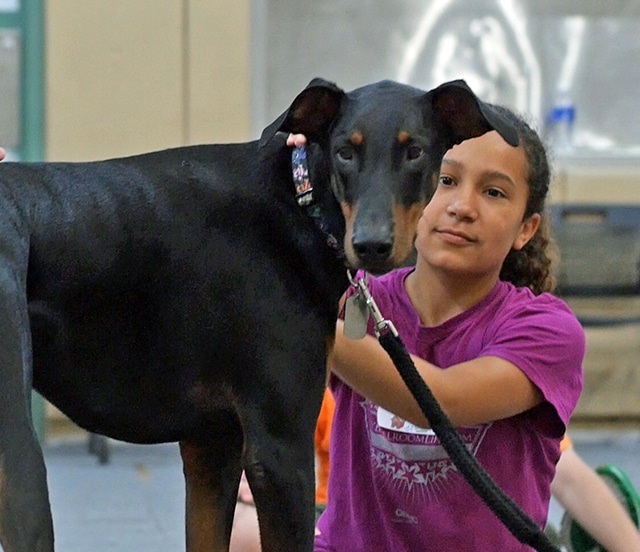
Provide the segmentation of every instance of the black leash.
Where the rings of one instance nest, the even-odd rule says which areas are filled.
[[[368,289],[366,279],[354,281],[349,273],[349,279],[357,290],[351,307],[361,312],[367,308],[375,320],[375,335],[394,363],[403,380],[415,398],[433,430],[454,464],[473,489],[505,526],[521,543],[526,544],[540,552],[560,552],[531,518],[496,484],[468,450],[464,442],[448,417],[442,409],[426,383],[419,374],[411,358],[391,321],[384,319]],[[345,332],[347,323],[345,319]]]

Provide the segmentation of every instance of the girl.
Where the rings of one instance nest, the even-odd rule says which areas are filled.
[[[584,333],[577,319],[562,301],[546,292],[552,286],[543,211],[551,174],[544,148],[537,134],[522,120],[503,108],[496,108],[517,128],[521,145],[512,148],[494,131],[454,146],[444,157],[436,189],[419,222],[416,243],[418,256],[415,268],[404,268],[370,281],[370,290],[384,316],[393,321],[421,374],[480,464],[541,528],[546,522],[551,482],[560,453],[559,445],[582,388],[582,364],[585,347]],[[336,402],[330,457],[329,506],[318,522],[315,552],[430,551],[525,550],[472,490],[450,461],[387,355],[372,335],[354,342],[343,335],[343,322],[339,322],[330,364],[332,371],[329,383]]]

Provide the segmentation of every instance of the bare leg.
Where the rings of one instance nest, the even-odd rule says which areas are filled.
[[[238,502],[236,506],[230,545],[230,552],[261,552],[260,535],[257,513],[256,509],[254,505],[241,502]]]

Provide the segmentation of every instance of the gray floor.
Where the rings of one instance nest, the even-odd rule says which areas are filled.
[[[58,552],[156,552],[184,550],[184,490],[177,445],[139,446],[111,442],[111,459],[108,465],[100,465],[95,456],[88,455],[86,438],[77,436],[51,442],[45,447]],[[572,435],[576,448],[586,461],[593,466],[608,463],[616,464],[625,470],[638,489],[640,484],[640,431],[573,431]],[[557,505],[553,504],[550,513],[550,520],[556,524],[563,512]]]
[[[45,454],[48,471],[57,552],[156,552],[184,550],[184,487],[177,445],[132,445],[112,442],[110,446],[111,456],[108,464],[100,465],[95,456],[88,454],[87,441],[83,438],[63,441],[47,446]]]

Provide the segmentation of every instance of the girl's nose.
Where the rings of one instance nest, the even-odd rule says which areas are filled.
[[[447,207],[447,213],[450,215],[455,217],[460,220],[473,220],[477,215],[476,207],[474,201],[473,195],[471,192],[464,190],[460,190],[452,196]]]

